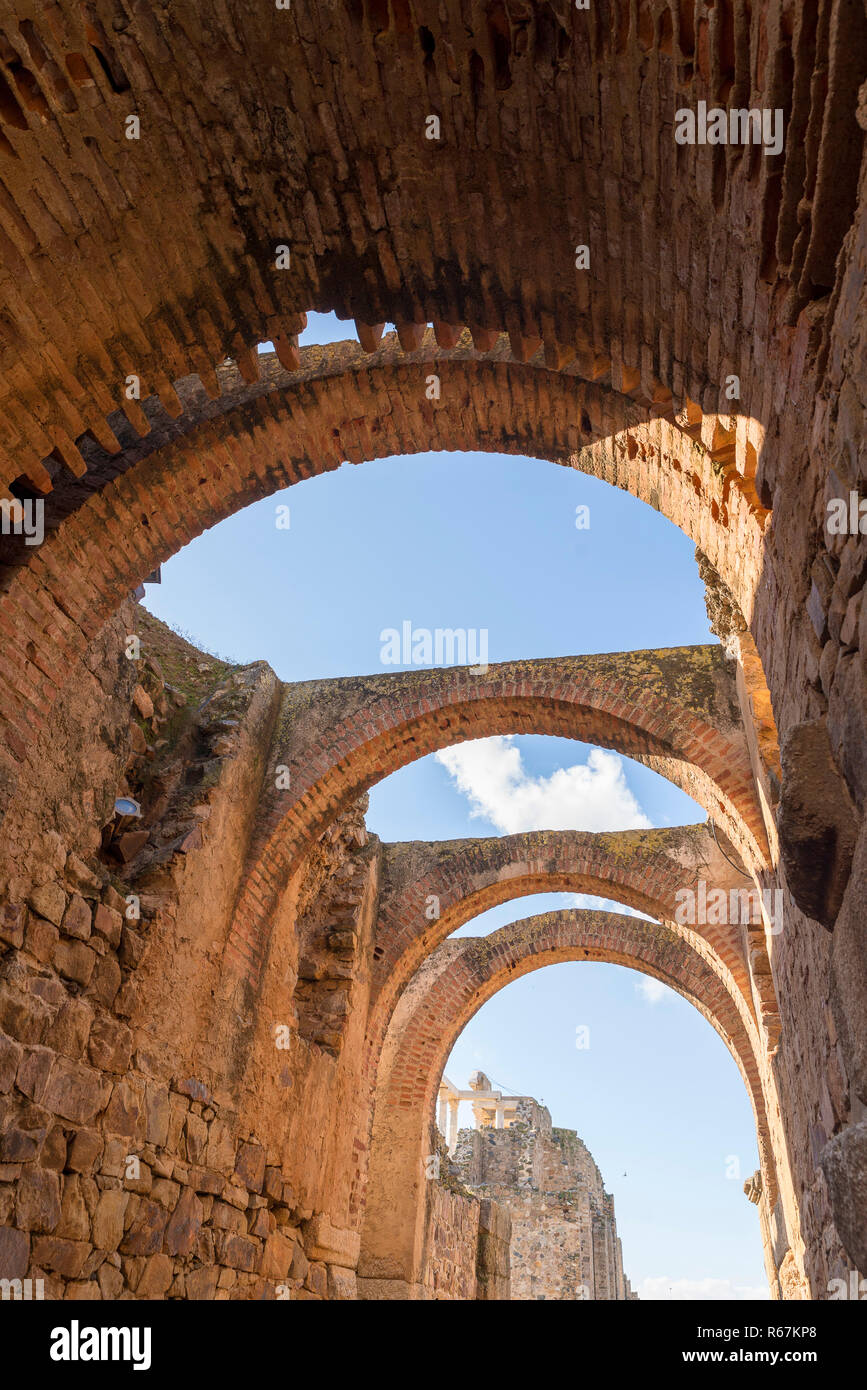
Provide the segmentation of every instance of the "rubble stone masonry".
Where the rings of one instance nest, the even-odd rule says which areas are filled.
[[[518,1097],[516,1119],[506,1128],[481,1127],[460,1131],[453,1161],[460,1180],[475,1194],[489,1199],[511,1216],[510,1271],[512,1300],[627,1300],[635,1297],[623,1272],[621,1242],[617,1234],[613,1198],[604,1189],[602,1178],[592,1156],[574,1131],[552,1128],[550,1112],[530,1097]]]

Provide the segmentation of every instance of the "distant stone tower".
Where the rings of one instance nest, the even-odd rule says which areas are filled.
[[[511,1299],[516,1300],[627,1300],[637,1298],[623,1272],[622,1249],[616,1229],[613,1197],[604,1190],[602,1176],[592,1156],[575,1131],[552,1127],[550,1112],[530,1096],[508,1097],[506,1112],[495,1125],[496,1102],[473,1102],[476,1128],[459,1130],[452,1160],[461,1182],[479,1197],[491,1199],[511,1213]],[[475,1073],[469,1084],[474,1092],[492,1095],[491,1081],[482,1073]]]

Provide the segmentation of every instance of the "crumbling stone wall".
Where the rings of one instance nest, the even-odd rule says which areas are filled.
[[[426,1241],[426,1257],[423,1283],[424,1297],[429,1299],[507,1301],[511,1298],[510,1265],[511,1218],[508,1210],[500,1204],[432,1182],[428,1190]]]
[[[431,1184],[428,1197],[427,1254],[424,1277],[425,1296],[434,1299],[473,1300],[477,1295],[476,1261],[479,1236],[479,1203],[439,1184]]]
[[[426,1206],[422,1298],[438,1300],[509,1300],[511,1220],[508,1210],[487,1198],[478,1198],[463,1182],[457,1165],[450,1160],[444,1138],[434,1125],[431,1130],[425,1197]]]
[[[477,1128],[460,1131],[453,1162],[461,1181],[474,1193],[491,1199],[511,1217],[511,1298],[519,1300],[624,1300],[635,1297],[623,1272],[621,1244],[616,1230],[613,1198],[605,1192],[600,1172],[588,1150],[574,1131],[552,1128],[550,1113],[529,1096],[517,1099],[517,1118],[507,1129]]]
[[[0,1270],[5,1278],[42,1278],[50,1298],[354,1298],[357,1246],[344,1205],[343,1226],[333,1223],[328,1167],[315,1178],[296,1159],[306,1151],[299,1131],[319,1121],[319,1145],[337,1137],[329,1106],[340,1101],[333,1055],[295,1036],[295,1055],[252,1035],[247,1017],[226,1009],[219,990],[226,937],[273,722],[277,681],[262,664],[240,670],[202,654],[129,603],[93,646],[91,682],[72,689],[39,742],[33,786],[10,818],[3,859],[0,973]],[[358,810],[334,824],[300,894],[307,902],[345,887],[340,871],[360,848]],[[348,1123],[339,1162],[345,1171],[362,1125]],[[116,817],[113,803],[120,794],[139,800],[141,815]],[[356,1023],[354,1073],[342,1084],[352,1093],[361,1050]],[[141,639],[141,652],[128,656],[130,634]],[[306,1105],[305,1080],[320,1107]]]

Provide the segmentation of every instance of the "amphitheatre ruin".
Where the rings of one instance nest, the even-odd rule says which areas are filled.
[[[732,1054],[754,1117],[760,1167],[749,1185],[771,1299],[820,1301],[867,1271],[867,21],[861,0],[295,0],[0,0],[0,1281],[42,1281],[46,1299],[235,1300],[633,1299],[610,1196],[585,1144],[532,1097],[497,1099],[486,1075],[475,1081],[480,1128],[441,1136],[450,1049],[479,1009],[518,977],[566,961],[609,962],[663,982],[695,1007]],[[592,476],[665,516],[693,542],[714,637],[703,645],[460,663],[285,683],[264,660],[238,666],[202,652],[146,612],[142,585],[194,538],[253,503],[335,469],[424,451],[511,454]],[[468,740],[529,733],[577,740],[636,761],[689,795],[708,819],[675,827],[597,832],[546,828],[495,837],[385,842],[366,826],[367,793],[399,768]],[[517,898],[556,891],[598,896],[624,908],[525,915]],[[345,341],[299,346],[309,312],[346,320]],[[453,936],[483,910],[513,902],[513,922],[486,937]],[[679,911],[700,882],[743,911]]]

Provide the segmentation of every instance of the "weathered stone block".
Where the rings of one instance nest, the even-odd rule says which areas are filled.
[[[279,1232],[273,1232],[266,1238],[261,1267],[261,1273],[265,1278],[276,1279],[283,1279],[287,1277],[297,1245],[295,1241],[289,1239]]]
[[[867,1269],[867,1119],[849,1126],[831,1139],[826,1146],[820,1160],[827,1184],[836,1227],[842,1243],[854,1266],[859,1271]]]
[[[309,1263],[305,1254],[300,1245],[296,1244],[293,1253],[289,1273],[291,1278],[297,1280],[305,1280]]]
[[[74,853],[70,853],[65,863],[65,875],[68,883],[81,893],[91,897],[98,895],[101,889],[101,879]]]
[[[12,1279],[25,1277],[30,1259],[30,1238],[26,1232],[9,1226],[2,1226],[0,1230],[0,1278]]]
[[[275,1201],[281,1201],[283,1181],[281,1170],[275,1166],[266,1166],[264,1178],[263,1189],[265,1195]]]
[[[22,1059],[22,1048],[18,1043],[4,1034],[0,1034],[0,1093],[8,1092],[14,1084],[17,1072]]]
[[[212,1209],[211,1224],[216,1230],[227,1230],[239,1233],[246,1233],[247,1227],[246,1219],[242,1211],[224,1202],[215,1201]]]
[[[104,1107],[108,1099],[110,1087],[99,1074],[77,1063],[58,1057],[55,1062],[41,1103],[49,1110],[76,1124],[88,1124]]]
[[[252,1236],[264,1238],[269,1235],[274,1219],[269,1213],[266,1208],[261,1208],[251,1216],[248,1226],[248,1233]]]
[[[43,1267],[67,1278],[78,1278],[91,1251],[89,1242],[68,1240],[51,1236],[41,1236],[34,1239],[32,1256],[34,1264]]]
[[[101,1193],[93,1216],[92,1231],[93,1244],[100,1250],[109,1251],[117,1250],[123,1237],[125,1217],[131,1194],[121,1189],[106,1189]]]
[[[259,1242],[243,1235],[220,1230],[215,1237],[215,1253],[217,1262],[233,1269],[249,1272],[257,1271],[262,1255],[262,1249]]]
[[[227,1175],[233,1172],[235,1160],[235,1142],[231,1127],[223,1120],[218,1117],[211,1123],[205,1157],[205,1162],[208,1167]]]
[[[51,1232],[57,1225],[61,1216],[60,1193],[60,1182],[56,1173],[40,1168],[27,1166],[19,1181],[16,1197],[16,1221],[20,1229],[35,1232]]]
[[[320,1262],[314,1262],[309,1265],[305,1281],[305,1287],[320,1296],[324,1296],[327,1290],[327,1273],[326,1266]]]
[[[120,912],[100,902],[96,907],[93,919],[93,931],[105,939],[109,946],[116,949],[120,943],[123,924],[123,918]]]
[[[206,1194],[217,1195],[222,1192],[225,1182],[223,1176],[215,1170],[196,1166],[192,1168],[190,1176],[191,1183],[197,1192]]]
[[[152,718],[154,713],[154,707],[153,702],[150,696],[141,684],[135,687],[132,695],[132,699],[135,706],[141,716],[146,719]]]
[[[145,1095],[146,1141],[159,1147],[165,1146],[168,1136],[170,1110],[168,1089],[155,1084],[146,1083]]]
[[[174,1271],[171,1259],[166,1254],[153,1254],[148,1260],[135,1289],[136,1297],[140,1299],[151,1298],[161,1298],[168,1291],[174,1276]]]
[[[139,1160],[138,1169],[138,1176],[133,1176],[127,1166],[127,1154],[121,1156],[119,1171],[124,1180],[125,1187],[132,1193],[147,1196],[151,1193],[153,1185],[153,1173],[151,1167],[145,1162]],[[128,1147],[127,1143],[121,1143],[124,1150]]]
[[[353,1301],[357,1299],[357,1284],[355,1271],[334,1265],[329,1265],[327,1272],[327,1294],[330,1301]]]
[[[96,1019],[90,1031],[89,1044],[89,1058],[94,1067],[104,1071],[119,1073],[128,1071],[134,1043],[133,1035],[128,1026],[120,1021],[107,1016],[103,1016]]]
[[[101,1291],[98,1282],[94,1280],[86,1280],[84,1281],[73,1281],[67,1285],[65,1296],[66,1301],[101,1301]]]
[[[132,927],[127,925],[123,928],[119,957],[121,965],[128,969],[137,969],[144,955],[147,943],[146,938]]]
[[[146,1198],[141,1198],[141,1204],[121,1246],[122,1253],[133,1255],[152,1255],[160,1250],[169,1215],[168,1211],[157,1203],[153,1202]]]
[[[787,883],[798,905],[806,915],[832,930],[850,874],[857,831],[858,817],[845,783],[834,762],[826,721],[818,719],[793,727],[781,743],[782,782],[777,824]]]
[[[42,1136],[39,1132],[28,1131],[16,1124],[6,1123],[0,1136],[0,1160],[3,1164],[22,1163],[30,1163],[38,1158]]]
[[[8,1035],[23,1043],[40,1043],[51,1017],[51,1012],[47,1005],[38,997],[31,993],[26,992],[5,981],[0,981],[0,1029]]]
[[[95,952],[83,942],[61,939],[54,950],[53,963],[61,975],[83,986],[87,986],[93,975],[97,959]]]
[[[63,1172],[67,1163],[68,1146],[65,1133],[60,1126],[56,1125],[49,1131],[41,1151],[39,1161],[41,1166],[56,1172]]]
[[[265,1149],[260,1145],[248,1142],[242,1142],[238,1148],[235,1171],[245,1185],[254,1192],[261,1192],[264,1180],[265,1170]]]
[[[141,1083],[128,1079],[114,1083],[104,1122],[106,1131],[116,1135],[132,1137],[137,1136],[143,1138],[145,1130],[144,1103],[144,1088]]]
[[[78,998],[69,998],[60,1009],[44,1038],[45,1044],[68,1057],[78,1060],[83,1057],[94,1016],[93,1010],[85,1000]]]
[[[104,1263],[100,1267],[97,1276],[99,1286],[103,1300],[115,1300],[120,1297],[124,1286],[123,1276],[120,1271],[108,1263]]]
[[[190,1113],[186,1116],[185,1127],[185,1142],[186,1156],[190,1163],[200,1164],[203,1159],[208,1138],[207,1126],[200,1116]]]
[[[109,954],[100,959],[95,969],[88,994],[107,1008],[111,1008],[120,989],[122,978],[120,967],[117,961],[113,955]]]
[[[202,1203],[191,1189],[186,1188],[181,1195],[166,1228],[165,1241],[166,1248],[170,1255],[187,1256],[194,1250],[203,1219]]]
[[[16,1083],[19,1091],[40,1105],[46,1092],[53,1067],[55,1063],[55,1055],[50,1048],[35,1045],[24,1047],[17,1073]]]
[[[45,919],[30,913],[26,931],[26,948],[39,962],[46,964],[53,960],[54,954],[60,939],[59,929]]]
[[[205,1265],[198,1269],[188,1272],[185,1277],[186,1297],[193,1301],[207,1301],[213,1299],[216,1290],[219,1273],[218,1268],[212,1265]]]
[[[173,1080],[173,1089],[184,1095],[190,1100],[207,1105],[211,1099],[209,1089],[203,1082],[191,1077]]]
[[[28,904],[33,911],[59,927],[62,921],[67,902],[67,896],[61,885],[56,882],[48,882],[34,888],[28,899]]]
[[[77,1131],[73,1137],[69,1147],[67,1165],[72,1171],[87,1174],[92,1173],[97,1166],[103,1150],[103,1140],[100,1134],[90,1129],[82,1128]]]
[[[79,1175],[70,1175],[64,1181],[60,1220],[55,1229],[56,1236],[78,1241],[87,1239],[90,1234],[90,1221]]]
[[[92,913],[89,905],[81,895],[75,893],[69,901],[61,923],[61,929],[66,935],[81,940],[86,940],[90,937],[91,931]]]
[[[0,940],[16,948],[20,948],[24,942],[25,912],[24,904],[5,901],[0,906]]]
[[[171,1211],[175,1206],[180,1194],[180,1184],[165,1177],[158,1177],[153,1180],[150,1195],[152,1200],[157,1201]]]
[[[334,1227],[325,1214],[316,1214],[305,1226],[305,1250],[309,1259],[351,1268],[356,1266],[360,1249],[360,1237],[358,1233]]]

